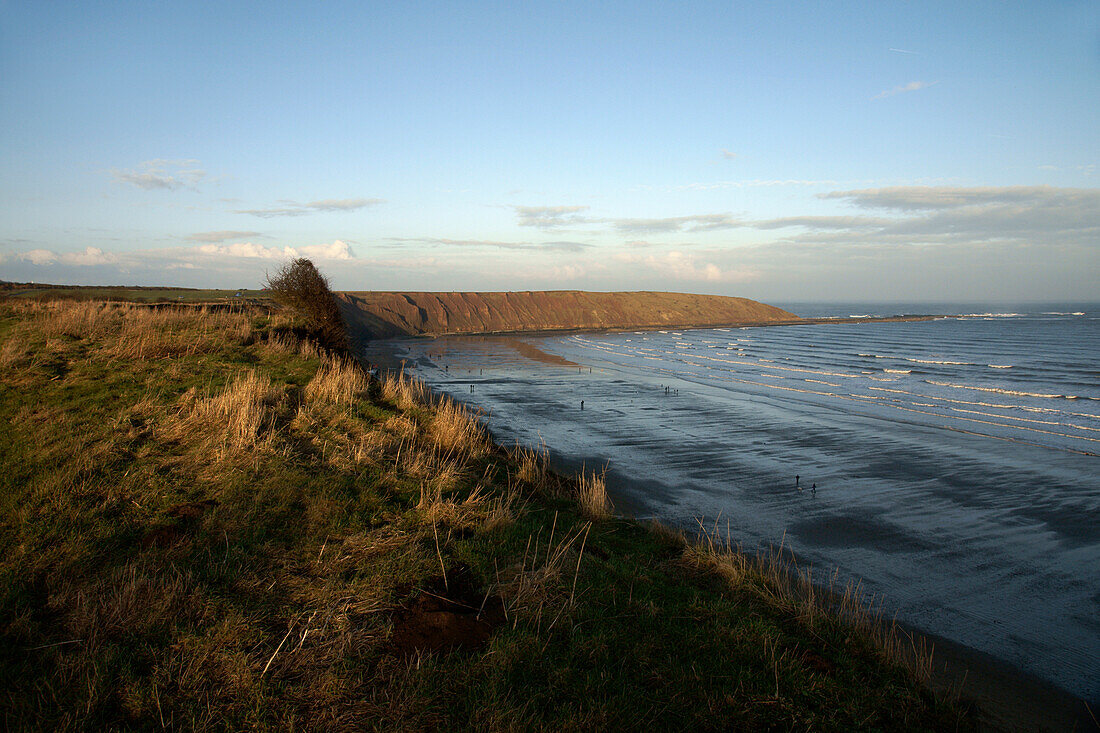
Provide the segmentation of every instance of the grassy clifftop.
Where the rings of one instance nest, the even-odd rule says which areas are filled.
[[[354,331],[376,337],[595,329],[678,328],[798,321],[799,317],[781,309],[744,298],[656,292],[527,291],[486,293],[466,292],[345,292],[337,294],[345,320]]]
[[[904,639],[863,611],[850,595],[826,597],[777,562],[740,555],[712,528],[701,541],[613,516],[599,476],[556,477],[538,452],[497,447],[467,411],[406,379],[373,380],[357,365],[300,338],[293,319],[272,312],[150,308],[129,304],[7,302],[0,302],[0,676],[0,716],[6,729],[171,728],[288,729],[956,729],[970,720],[922,689],[926,667],[907,652]]]

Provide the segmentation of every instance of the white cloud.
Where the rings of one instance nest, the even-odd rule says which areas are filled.
[[[938,84],[939,82],[912,81],[906,84],[897,86],[892,89],[884,91],[870,98],[874,100],[885,98],[899,94],[924,89]]]
[[[656,219],[618,219],[612,220],[614,226],[618,231],[626,233],[651,233],[687,231],[694,232],[721,230],[744,226],[744,223],[727,214],[704,214]]]
[[[205,255],[250,258],[273,259],[290,258],[296,255],[295,249],[288,247],[281,248],[275,247],[268,247],[250,242],[244,242],[225,245],[219,244],[207,244],[197,247],[198,252]]]
[[[281,206],[263,209],[255,209],[235,210],[235,213],[247,214],[263,218],[269,218],[285,216],[293,217],[316,213],[348,212],[382,204],[385,200],[374,198],[351,198],[347,199],[329,199],[303,203],[288,201],[281,202]]]
[[[811,232],[792,237],[787,241],[860,244],[939,245],[951,243],[967,245],[996,242],[1010,242],[1034,246],[1074,245],[1093,247],[1100,241],[1100,189],[1060,188],[1048,186],[976,187],[915,186],[828,192],[818,198],[843,200],[857,207],[894,215],[887,217],[805,217],[756,223],[759,228],[770,228],[773,223],[796,220]]]
[[[119,260],[117,256],[94,247],[86,247],[83,251],[58,253],[45,249],[33,249],[26,252],[11,255],[8,259],[19,260],[37,266],[66,265],[84,267],[117,263]]]
[[[978,187],[918,186],[889,187],[846,191],[835,191],[817,195],[823,199],[845,199],[861,208],[882,208],[908,211],[917,210],[945,209],[986,204],[1003,204],[1037,206],[1082,204],[1090,208],[1100,206],[1100,189],[1061,188],[1052,186],[1034,186]]]
[[[296,247],[270,247],[250,242],[226,244],[204,244],[194,250],[203,255],[222,257],[272,259],[286,259],[300,257],[307,257],[328,260],[354,260],[354,254],[348,244],[340,240],[336,240],[330,244],[307,245]]]
[[[674,250],[660,254],[641,255],[628,252],[621,253],[615,258],[620,262],[643,267],[672,280],[718,283],[746,282],[757,279],[759,272],[753,268],[745,267],[731,267],[723,268],[714,262],[699,262],[695,255]]]
[[[864,229],[884,226],[894,221],[886,218],[851,216],[801,216],[797,217],[786,217],[753,222],[752,226],[759,229],[776,229],[790,227],[801,227],[811,229]]]
[[[117,181],[130,184],[146,190],[166,189],[171,190],[187,187],[194,188],[206,175],[206,171],[199,168],[199,161],[193,159],[177,160],[157,159],[143,162],[135,169],[126,170],[112,169],[112,175]]]
[[[726,149],[722,149],[721,153],[723,158],[728,160],[736,159],[738,157],[737,153],[730,151]]]
[[[61,255],[60,259],[65,263],[82,266],[89,266],[118,263],[118,257],[111,253],[105,253],[101,249],[93,247],[88,247],[81,252],[67,254]]]
[[[52,264],[58,260],[57,255],[51,251],[43,249],[34,249],[22,254],[21,258],[34,264],[40,266]]]
[[[550,228],[587,223],[589,220],[582,216],[581,212],[587,211],[590,207],[584,206],[513,206],[520,226],[532,226],[542,228]]]
[[[325,260],[351,260],[355,259],[354,253],[348,244],[340,240],[335,240],[331,244],[313,245],[303,246],[296,248],[298,255]]]
[[[378,204],[383,203],[383,199],[371,198],[353,198],[349,199],[330,199],[314,201],[304,205],[308,209],[327,212],[336,211],[350,211]]]

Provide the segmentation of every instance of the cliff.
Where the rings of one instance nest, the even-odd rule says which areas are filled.
[[[472,292],[373,292],[341,292],[336,295],[346,322],[354,335],[378,338],[401,336],[502,333],[567,330],[635,329],[705,327],[800,321],[799,317],[781,309],[744,298],[659,292],[619,292],[545,291],[476,293]]]

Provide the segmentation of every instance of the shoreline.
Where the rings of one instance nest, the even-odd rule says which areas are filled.
[[[898,627],[918,645],[922,642],[933,651],[933,677],[929,685],[937,694],[960,700],[977,708],[980,722],[996,730],[1100,730],[1096,717],[1086,700],[1005,660],[948,638],[899,622]],[[400,371],[408,362],[397,354],[401,341],[421,342],[425,339],[497,336],[509,337],[572,333],[616,333],[635,330],[647,331],[668,330],[674,327],[664,329],[648,328],[495,333],[491,334],[449,334],[442,336],[412,336],[370,341],[361,352],[363,357],[384,370]],[[835,323],[911,322],[935,320],[954,316],[908,316],[856,318],[821,318],[788,322],[691,327],[692,329],[757,327],[773,325],[817,325]],[[576,470],[584,463],[593,464],[585,458],[557,454],[552,458],[555,470]],[[619,514],[636,522],[630,510],[631,502],[609,481],[608,488],[617,505],[627,511]],[[471,407],[460,395],[451,397]],[[503,446],[500,436],[493,435],[494,441]]]

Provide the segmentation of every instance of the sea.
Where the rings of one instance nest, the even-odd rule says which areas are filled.
[[[416,376],[476,409],[498,441],[545,448],[561,470],[604,471],[618,510],[688,529],[716,525],[749,552],[783,547],[820,576],[854,582],[906,625],[984,652],[1091,701],[1100,701],[1100,304],[788,304],[776,304],[804,317],[835,317],[840,322],[817,325],[401,340],[390,344]],[[849,317],[942,314],[957,316],[912,322],[845,323]]]

